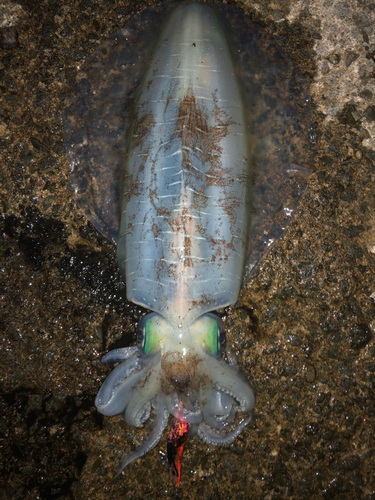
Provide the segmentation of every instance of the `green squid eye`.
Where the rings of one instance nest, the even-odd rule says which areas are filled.
[[[159,348],[159,336],[160,326],[157,320],[159,315],[152,313],[143,317],[138,325],[137,332],[137,344],[138,348],[142,350],[146,354],[152,353],[154,351]]]
[[[207,313],[205,317],[207,324],[205,334],[205,340],[206,348],[212,356],[219,357],[221,354],[224,346],[225,340],[225,330],[224,325],[221,319],[217,316],[211,313]]]

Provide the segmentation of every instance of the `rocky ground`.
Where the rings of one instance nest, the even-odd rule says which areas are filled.
[[[210,447],[194,436],[186,445],[180,489],[176,492],[159,460],[158,449],[165,449],[166,437],[147,456],[131,464],[120,478],[112,479],[122,452],[142,437],[142,431],[131,429],[118,417],[105,419],[95,411],[94,398],[108,371],[100,362],[101,354],[111,348],[134,343],[135,326],[145,311],[125,301],[125,289],[117,269],[115,248],[100,235],[77,209],[69,189],[62,114],[71,78],[99,43],[152,1],[96,0],[25,0],[18,3],[2,0],[0,7],[1,87],[0,122],[1,258],[1,325],[3,341],[0,353],[1,393],[1,499],[74,499],[191,498],[214,499],[375,499],[375,437],[375,345],[375,212],[375,85],[375,4],[369,0],[238,2],[245,12],[275,37],[311,84],[312,109],[317,138],[315,169],[294,221],[242,292],[237,305],[222,312],[232,350],[237,351],[240,368],[250,376],[259,393],[252,421],[235,443],[227,448]]]

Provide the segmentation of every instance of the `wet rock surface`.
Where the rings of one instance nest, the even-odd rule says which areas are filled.
[[[166,448],[167,432],[157,448],[129,466],[120,478],[112,479],[121,455],[142,439],[143,431],[129,428],[120,418],[103,418],[94,407],[95,396],[109,369],[100,364],[101,354],[112,348],[133,344],[136,324],[145,311],[127,302],[117,267],[115,248],[104,240],[77,209],[69,191],[63,133],[62,112],[70,83],[78,67],[106,36],[120,28],[132,14],[147,6],[148,2],[102,1],[23,1],[0,11],[3,27],[13,27],[0,33],[1,67],[0,143],[1,165],[1,329],[4,342],[0,354],[1,378],[1,433],[2,447],[0,499],[199,498],[249,498],[298,498],[374,498],[375,426],[374,383],[375,277],[375,135],[373,109],[375,3],[342,1],[312,2],[245,2],[245,11],[274,35],[310,82],[317,141],[315,170],[296,217],[282,240],[272,249],[240,296],[237,306],[222,311],[232,351],[237,354],[239,365],[258,389],[258,399],[252,422],[232,446],[223,449],[205,445],[196,437],[189,439],[185,449],[181,487],[176,493],[158,459],[158,448]]]

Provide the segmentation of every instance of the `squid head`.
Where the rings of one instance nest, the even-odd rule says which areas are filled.
[[[131,462],[156,446],[168,422],[169,414],[180,421],[187,423],[205,442],[218,445],[225,445],[231,443],[251,419],[251,411],[255,404],[255,391],[247,378],[233,365],[226,364],[221,358],[225,342],[225,331],[222,319],[211,313],[205,314],[199,318],[188,328],[177,327],[177,332],[160,314],[152,313],[143,317],[138,327],[136,348],[131,347],[110,352],[103,358],[103,362],[121,362],[107,377],[96,398],[96,406],[101,413],[108,416],[122,414],[126,422],[132,426],[141,427],[150,416],[152,406],[155,414],[154,427],[144,444],[122,460],[120,471]]]

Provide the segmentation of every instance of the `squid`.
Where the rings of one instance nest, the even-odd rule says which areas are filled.
[[[126,283],[128,300],[149,310],[138,324],[136,345],[110,351],[101,361],[116,366],[100,388],[95,403],[99,412],[108,417],[121,414],[129,426],[142,427],[154,412],[154,426],[144,444],[122,459],[119,471],[157,445],[171,416],[179,423],[210,445],[228,445],[234,441],[250,421],[256,401],[256,392],[247,375],[239,370],[231,356],[224,360],[226,337],[223,321],[214,311],[235,304],[241,288],[253,273],[258,262],[283,233],[304,191],[311,169],[308,165],[313,137],[306,83],[291,61],[261,28],[251,23],[239,9],[225,5],[189,1],[166,3],[146,10],[132,19],[125,28],[111,36],[88,60],[77,76],[74,90],[66,110],[66,140],[72,190],[79,206],[98,230],[117,245],[118,265]]]

